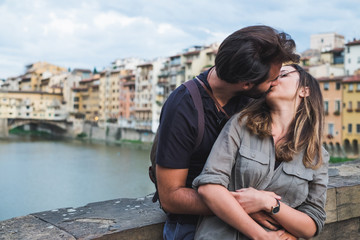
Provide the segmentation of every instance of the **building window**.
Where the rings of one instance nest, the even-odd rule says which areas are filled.
[[[348,124],[348,133],[352,133],[352,124]]]
[[[360,101],[357,101],[357,105],[356,112],[360,112]]]
[[[359,135],[360,131],[360,124],[357,124],[356,127],[356,131]]]
[[[340,82],[336,82],[336,90],[340,90],[341,86],[341,83]]]
[[[324,90],[329,90],[329,82],[325,82],[324,85]]]
[[[350,101],[348,102],[348,106],[347,110],[348,112],[352,112],[352,101]]]
[[[324,101],[324,109],[325,115],[328,115],[329,109],[329,102],[328,101]]]
[[[358,57],[357,63],[360,63],[360,57]]]
[[[351,58],[349,58],[348,61],[349,64],[351,64]]]
[[[360,91],[360,83],[357,83],[356,86],[356,91]]]
[[[334,136],[334,124],[333,123],[329,123],[328,126],[328,134]]]
[[[354,86],[352,85],[354,84],[349,84],[348,92],[349,90],[349,92],[353,91]]]
[[[350,47],[347,47],[347,53],[350,53]]]
[[[336,115],[340,115],[340,113],[341,101],[339,100],[335,100],[335,110],[334,114]]]

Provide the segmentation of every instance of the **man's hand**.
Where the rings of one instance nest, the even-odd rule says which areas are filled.
[[[279,229],[280,226],[277,221],[264,212],[260,211],[260,212],[249,214],[251,218],[255,221],[260,225],[274,231]]]
[[[298,238],[287,232],[286,232],[280,236],[280,239],[283,240],[298,240]]]

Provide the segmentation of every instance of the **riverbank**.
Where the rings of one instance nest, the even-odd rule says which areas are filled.
[[[124,239],[162,239],[162,231],[165,215],[159,208],[157,203],[152,203],[151,199],[151,195],[140,198],[123,198],[89,204],[83,207],[75,208],[65,208],[31,214],[23,217],[9,219],[0,223],[0,239],[8,240],[13,239],[47,239],[51,240],[66,239],[95,239],[99,240]],[[360,159],[355,161],[338,164],[331,164],[329,168],[329,183],[327,193],[328,194],[326,206],[327,218],[323,232],[315,238],[317,240],[360,239]]]

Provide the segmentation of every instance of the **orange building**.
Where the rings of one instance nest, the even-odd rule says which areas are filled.
[[[135,116],[135,75],[132,70],[122,70],[120,75],[120,79],[119,104],[119,120],[122,126],[125,127],[129,127],[133,125],[134,124]]]
[[[318,78],[318,79],[323,96],[324,102],[325,120],[323,141],[324,145],[332,156],[344,156],[343,148],[341,147],[342,143],[342,97],[343,99],[342,83],[343,77],[325,77],[323,78]]]

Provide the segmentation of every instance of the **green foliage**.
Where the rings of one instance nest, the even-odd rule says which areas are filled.
[[[334,157],[330,157],[330,163],[337,163],[351,161],[355,159],[348,158]]]
[[[9,134],[20,135],[36,136],[45,137],[50,136],[53,134],[44,131],[40,131],[34,130],[25,131],[22,126],[9,130]]]
[[[76,137],[79,138],[81,138],[82,139],[87,137],[87,134],[83,132],[79,134],[78,133]]]

